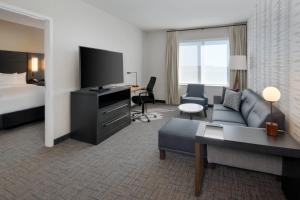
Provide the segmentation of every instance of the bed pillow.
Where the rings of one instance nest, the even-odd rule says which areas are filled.
[[[240,92],[236,92],[232,90],[226,89],[224,99],[223,106],[230,108],[237,111],[240,111],[240,106],[242,93]]]
[[[18,85],[22,85],[27,84],[26,77],[26,72],[22,73],[18,73],[16,76],[16,84]]]
[[[0,73],[0,87],[5,87],[10,85],[14,85],[16,84],[17,74],[17,73],[8,74],[4,73]]]

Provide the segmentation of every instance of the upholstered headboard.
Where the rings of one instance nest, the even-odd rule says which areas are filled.
[[[27,80],[31,80],[32,78],[31,72],[29,66],[29,62],[32,57],[38,57],[39,59],[39,72],[37,72],[36,76],[39,80],[44,79],[44,70],[42,66],[44,55],[39,53],[18,52],[12,51],[6,51],[0,50],[0,73],[22,73],[27,72]]]

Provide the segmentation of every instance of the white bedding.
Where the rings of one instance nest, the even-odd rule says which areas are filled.
[[[33,85],[34,84],[26,84],[22,85],[14,85],[2,87],[0,85],[0,114],[2,114],[14,112],[37,107],[46,105],[45,104],[45,87]]]

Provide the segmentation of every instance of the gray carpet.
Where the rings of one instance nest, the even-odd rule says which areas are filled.
[[[7,131],[0,131],[0,200],[11,199],[71,199],[103,199],[107,200],[114,199],[172,199],[179,200],[194,199],[194,158],[186,156],[168,153],[166,161],[160,161],[157,146],[157,131],[171,116],[180,116],[175,107],[160,105],[150,107],[156,112],[161,111],[162,119],[155,120],[150,123],[136,122],[111,137],[99,145],[95,146],[69,139],[51,149],[43,147],[44,123],[38,123],[32,124]],[[210,169],[206,170],[203,191],[199,199],[277,199],[284,199],[280,186],[280,182],[276,180],[275,176],[222,166],[217,166],[215,170]]]

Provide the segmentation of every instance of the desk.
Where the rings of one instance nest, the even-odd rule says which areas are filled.
[[[138,95],[138,93],[144,90],[147,90],[145,88],[140,86],[136,87],[134,87],[131,85],[129,85],[131,93],[131,97],[137,95]],[[131,106],[134,106],[135,104],[132,100],[131,102]]]
[[[145,90],[145,88],[140,86],[136,87],[130,86],[130,88],[131,92],[135,93],[142,90]]]
[[[199,197],[201,190],[201,186],[204,176],[204,149],[205,145],[213,145],[255,152],[274,155],[283,157],[282,178],[282,188],[288,200],[289,199],[300,199],[300,190],[299,192],[300,184],[300,144],[296,141],[288,134],[281,134],[276,138],[269,136],[265,133],[265,129],[224,125],[223,128],[223,140],[221,139],[208,138],[204,136],[205,123],[200,123],[195,139],[195,169],[196,167],[195,176],[195,195]]]

